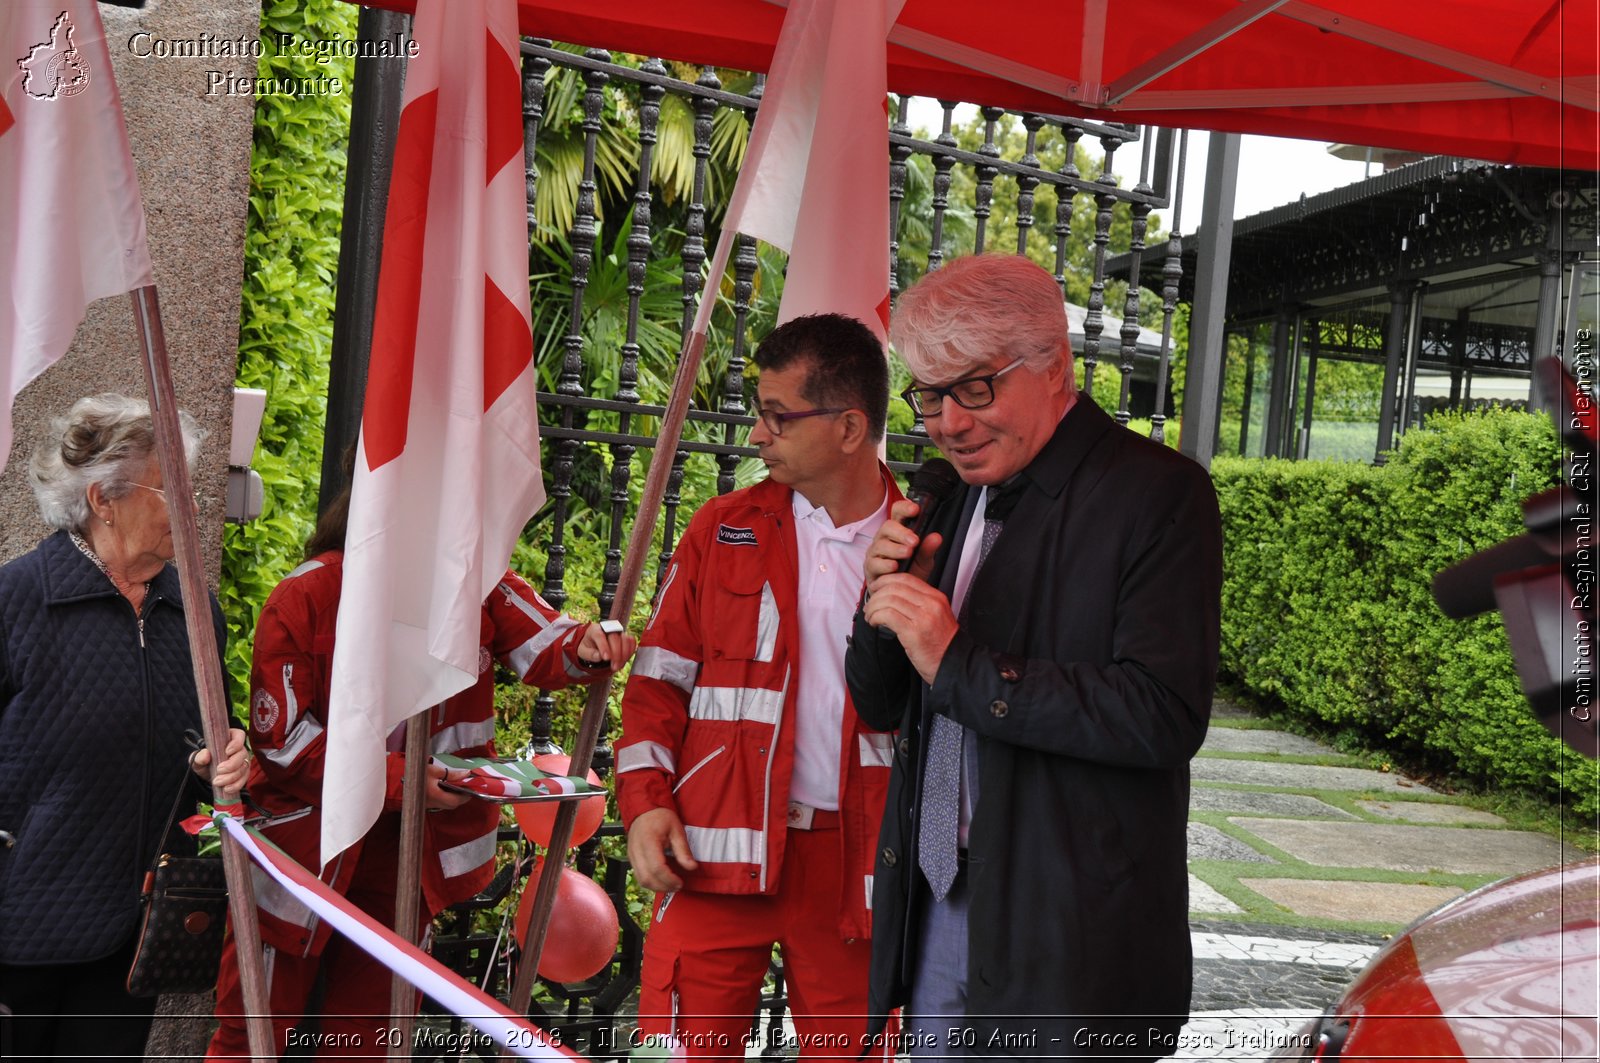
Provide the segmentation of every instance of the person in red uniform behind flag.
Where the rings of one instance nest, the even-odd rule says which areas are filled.
[[[893,736],[863,726],[850,703],[843,676],[844,645],[861,587],[865,550],[899,492],[876,454],[886,424],[888,373],[882,346],[864,324],[840,314],[800,317],[776,328],[757,350],[759,418],[749,437],[769,470],[769,480],[712,500],[696,512],[674,554],[625,692],[617,762],[619,803],[635,875],[658,896],[644,950],[639,1018],[645,1034],[674,1036],[690,1057],[741,1055],[775,942],[780,949],[802,1057],[856,1058],[861,1052],[869,959],[871,870],[877,825],[885,802]]]
[[[251,676],[251,725],[255,759],[246,789],[254,806],[268,817],[262,832],[308,869],[318,867],[326,720],[348,505],[348,490],[326,511],[306,549],[307,560],[273,589],[258,619]],[[266,874],[253,867],[274,1029],[280,1053],[295,1043],[314,1044],[322,1056],[382,1056],[379,1032],[389,1027],[389,971],[359,948],[332,932]],[[629,633],[610,634],[557,612],[521,578],[508,570],[482,607],[478,682],[431,711],[430,752],[472,756],[494,755],[493,661],[499,659],[529,685],[551,688],[602,680],[628,661],[637,640]],[[422,913],[424,924],[445,907],[468,899],[487,886],[493,871],[500,806],[440,787],[446,770],[430,764],[426,781]],[[366,837],[322,870],[322,880],[385,925],[393,925],[404,761],[402,727],[390,737],[384,810]],[[209,1047],[207,1059],[249,1058],[237,959],[230,934],[219,973],[216,1014],[221,1024]],[[295,1032],[320,969],[325,987],[319,1028]]]

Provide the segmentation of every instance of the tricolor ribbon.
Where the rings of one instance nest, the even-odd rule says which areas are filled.
[[[419,948],[409,943],[340,896],[263,836],[224,813],[217,814],[216,821],[250,854],[251,858],[291,894],[348,939],[438,1003],[492,1039],[497,1044],[523,1058],[588,1063],[584,1057],[566,1047],[547,1041],[545,1033],[498,1001],[475,988]]]

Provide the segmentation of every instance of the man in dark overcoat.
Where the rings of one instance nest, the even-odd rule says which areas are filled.
[[[952,261],[902,295],[890,338],[915,379],[905,394],[963,483],[916,534],[915,503],[899,502],[867,552],[865,593],[845,665],[856,710],[870,726],[900,728],[873,882],[874,926],[871,1002],[875,1030],[895,1007],[903,1008],[905,1046],[913,1057],[1104,1056],[1154,1058],[1171,1053],[1189,1010],[1192,960],[1187,919],[1186,829],[1190,763],[1206,731],[1218,653],[1222,537],[1215,493],[1207,473],[1192,461],[1125,429],[1076,391],[1062,291],[1045,271],[1018,255],[982,255]]]

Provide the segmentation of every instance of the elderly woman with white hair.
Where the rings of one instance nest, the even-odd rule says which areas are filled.
[[[249,765],[242,731],[233,729],[223,763],[214,773],[205,750],[190,756],[184,733],[201,725],[179,577],[168,562],[175,553],[148,403],[107,393],[80,400],[52,428],[32,459],[30,477],[42,517],[55,531],[30,552],[0,567],[0,1012],[5,1056],[141,1056],[155,1002],[129,997],[124,984],[137,937],[141,879],[162,846],[170,812],[185,786],[204,793],[189,771],[231,793],[241,788]],[[192,417],[182,416],[186,457],[192,468],[203,436]],[[213,597],[208,612],[221,645],[225,626]]]

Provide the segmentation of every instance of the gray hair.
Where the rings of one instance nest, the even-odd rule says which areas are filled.
[[[1064,360],[1068,394],[1075,392],[1065,301],[1053,276],[1024,256],[990,252],[957,258],[928,274],[900,296],[890,327],[890,342],[919,382],[932,383],[957,379],[989,364],[999,354],[1011,360],[1021,357],[1029,370],[1042,371]]]
[[[112,392],[79,399],[64,416],[53,419],[49,432],[30,460],[29,477],[44,522],[54,529],[82,533],[92,518],[87,489],[97,482],[106,498],[113,500],[129,495],[156,451],[154,430],[148,403]],[[193,470],[206,434],[192,416],[181,410],[179,416],[187,465]]]

